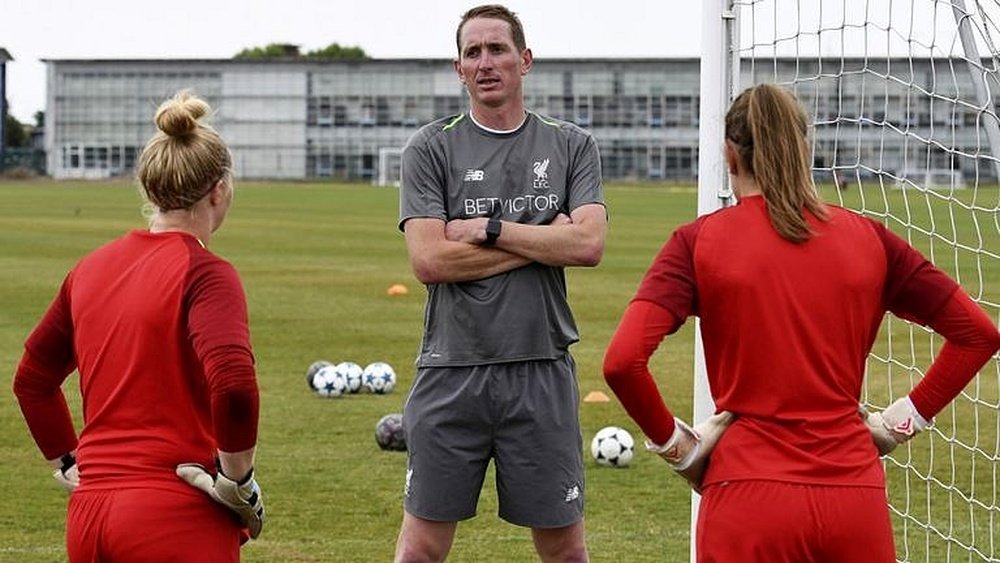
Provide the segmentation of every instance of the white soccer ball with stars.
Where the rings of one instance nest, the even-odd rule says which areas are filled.
[[[336,365],[328,365],[322,367],[315,375],[313,381],[313,387],[320,396],[329,398],[338,397],[347,392],[348,386],[348,382],[338,370]]]
[[[633,438],[625,429],[615,426],[608,426],[599,430],[595,435],[591,443],[591,452],[593,457],[599,465],[614,467],[624,467],[630,464],[634,454],[635,443]]]
[[[357,393],[361,390],[363,382],[363,369],[359,364],[349,361],[344,361],[336,365],[336,371],[343,377],[346,382],[347,392],[353,394]]]
[[[317,360],[308,367],[305,377],[309,388],[314,391],[316,390],[315,381],[316,376],[322,367],[333,365],[332,362],[324,360]]]
[[[390,364],[383,362],[374,362],[367,365],[363,371],[363,384],[371,393],[380,394],[390,393],[395,387],[397,378],[395,372]]]

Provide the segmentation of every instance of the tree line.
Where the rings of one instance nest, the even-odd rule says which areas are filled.
[[[327,59],[350,60],[362,60],[370,58],[362,48],[357,46],[342,46],[338,43],[333,43],[323,48],[309,51],[305,53],[301,52],[298,45],[281,43],[271,43],[264,46],[251,47],[243,49],[232,58],[237,59],[255,60],[270,59],[284,59],[288,58],[303,59]]]
[[[37,111],[34,115],[35,122],[34,125],[22,123],[9,113],[10,105],[6,104],[7,112],[4,118],[4,147],[29,147],[31,144],[31,131],[34,129],[40,129],[44,127],[44,111]]]

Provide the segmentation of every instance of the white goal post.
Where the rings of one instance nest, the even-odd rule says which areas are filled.
[[[938,190],[961,189],[966,187],[964,176],[961,170],[945,168],[927,168],[912,170],[903,170],[896,179],[895,186],[901,189],[915,189],[919,190],[926,189]]]
[[[703,0],[698,213],[703,214],[732,203],[722,151],[725,112],[734,95],[747,86],[765,81],[792,89],[812,118],[814,177],[823,199],[883,222],[959,282],[996,323],[1000,318],[1000,123],[995,105],[1000,102],[1000,0]],[[899,562],[1000,561],[1000,358],[995,356],[927,431],[884,459],[888,498]],[[921,377],[943,342],[932,331],[890,316],[886,318],[866,365],[866,380],[860,401],[878,411],[910,390]],[[694,422],[705,419],[715,409],[708,391],[700,335],[696,331],[695,358]],[[691,557],[694,561],[698,495],[692,501]]]
[[[376,176],[373,183],[378,186],[399,186],[401,179],[401,163],[402,147],[380,147],[378,150],[378,168]]]

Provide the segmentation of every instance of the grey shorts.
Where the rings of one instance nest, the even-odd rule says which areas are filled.
[[[579,414],[579,393],[573,360],[568,354],[558,360],[516,362],[481,366],[420,368],[402,413],[408,453],[404,506],[408,513],[426,520],[452,522],[474,517],[489,461],[494,459],[500,517],[513,524],[534,528],[560,528],[582,520],[584,504],[584,475]]]

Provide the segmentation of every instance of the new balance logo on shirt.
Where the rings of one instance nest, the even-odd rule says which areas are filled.
[[[545,190],[550,189],[548,178],[548,169],[550,162],[549,158],[533,162],[533,168],[534,178],[531,186],[536,190]],[[485,174],[482,169],[468,168],[465,172],[463,182],[482,182],[485,178]]]

